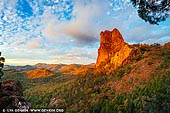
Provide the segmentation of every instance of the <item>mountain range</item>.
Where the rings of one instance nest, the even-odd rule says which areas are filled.
[[[33,108],[63,108],[66,113],[170,113],[170,96],[170,49],[170,42],[168,42],[163,45],[157,43],[151,44],[129,44],[125,42],[119,30],[115,28],[111,31],[107,30],[100,32],[100,46],[98,50],[98,56],[96,62],[88,65],[76,64],[51,64],[39,63],[34,65],[18,66],[13,66],[5,65],[5,76],[2,78],[5,80],[10,78],[15,80],[19,80],[23,86],[24,91],[24,95],[28,100]],[[4,104],[1,101],[2,98],[0,98],[0,104]]]
[[[49,71],[53,73],[60,73],[65,74],[78,75],[86,73],[92,70],[94,70],[95,66],[95,64],[94,63],[86,65],[80,64],[68,64],[70,65],[62,64],[51,64],[41,63],[37,63],[39,64],[31,65],[19,66],[15,66],[5,65],[4,70],[7,71],[11,71],[18,72],[27,73],[29,75],[32,71],[32,73],[36,73],[36,71],[38,71],[37,73],[39,73],[39,77],[41,77],[41,75],[42,74],[43,74],[42,76],[45,77],[44,74],[45,76],[46,74],[47,76]],[[39,72],[43,72],[45,73],[41,73]],[[44,71],[45,70],[47,71]]]
[[[125,65],[130,62],[137,56],[142,54],[142,49],[149,48],[150,46],[154,46],[159,45],[161,48],[161,45],[156,43],[154,44],[131,44],[131,45],[125,42],[121,34],[118,29],[117,30],[116,28],[111,31],[107,30],[101,32],[100,35],[100,46],[98,50],[98,56],[96,62],[97,63],[87,64],[89,65],[77,64],[53,64],[39,63],[34,65],[16,66],[5,65],[5,66],[4,70],[9,71],[9,70],[17,72],[23,72],[29,75],[29,74],[36,73],[36,71],[38,71],[37,73],[42,74],[43,74],[42,77],[46,77],[43,75],[48,75],[48,72],[57,73],[67,74],[76,75],[81,75],[89,72],[98,73],[104,73],[108,74],[108,75],[112,73],[117,69],[124,65]],[[169,48],[170,46],[170,42],[167,43],[162,46],[162,47]],[[41,75],[38,75],[38,77],[41,77]]]

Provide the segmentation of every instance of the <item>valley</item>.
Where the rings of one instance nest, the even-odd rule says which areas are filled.
[[[168,113],[170,106],[170,97],[169,99],[170,91],[170,54],[169,43],[166,43],[164,46],[159,44],[154,44],[150,45],[144,44],[128,45],[131,49],[130,53],[127,53],[131,56],[124,57],[123,56],[122,50],[118,51],[113,50],[116,54],[113,54],[112,49],[108,51],[104,51],[99,49],[99,53],[103,52],[102,55],[105,54],[105,57],[102,57],[101,63],[96,68],[95,64],[84,65],[76,64],[67,65],[63,64],[41,64],[41,63],[31,66],[25,66],[13,67],[7,66],[3,80],[12,79],[20,81],[22,85],[24,90],[24,94],[27,99],[31,104],[33,108],[60,108],[64,109],[68,113],[110,113],[108,112],[117,113],[137,113],[146,112],[157,113],[155,112],[164,113]],[[109,63],[109,58],[113,60],[113,58],[118,59],[111,63]],[[112,56],[109,55],[111,52]],[[123,57],[123,61],[121,58]],[[96,62],[100,62],[99,60]]]

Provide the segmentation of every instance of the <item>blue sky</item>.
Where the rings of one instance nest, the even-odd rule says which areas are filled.
[[[41,63],[64,63],[68,64],[73,63],[79,63],[84,64],[95,63],[97,56],[97,50],[99,46],[99,37],[100,32],[107,29],[111,30],[115,27],[119,29],[123,36],[125,41],[129,43],[164,43],[170,41],[170,17],[165,21],[160,23],[160,25],[151,25],[145,22],[138,17],[136,9],[131,5],[130,0],[0,0],[0,50],[2,54],[6,59],[6,64],[15,65],[21,65]]]

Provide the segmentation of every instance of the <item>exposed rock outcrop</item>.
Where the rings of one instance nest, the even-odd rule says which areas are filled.
[[[168,43],[165,43],[163,47],[168,48],[170,48],[170,42],[166,42]]]
[[[128,43],[125,43],[123,38],[121,34],[118,29],[117,30],[116,28],[111,31],[106,30],[106,31],[100,33],[100,46],[98,50],[98,56],[96,64],[97,71],[100,72],[104,72],[109,74],[110,73],[114,70],[118,68],[124,64],[128,63],[130,60],[136,56],[138,49],[139,48],[135,49],[127,44]]]
[[[26,110],[27,108],[27,111],[30,107],[31,106],[29,102],[26,102],[28,101],[24,98],[23,93],[23,91],[22,86],[19,81],[10,80],[6,80],[2,82],[2,85],[0,91],[0,110],[7,109],[13,109]]]

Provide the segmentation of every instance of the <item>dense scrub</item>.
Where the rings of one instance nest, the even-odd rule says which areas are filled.
[[[170,111],[170,96],[169,98],[170,92],[170,50],[156,45],[157,46],[142,48],[142,52],[140,57],[138,56],[130,63],[123,66],[109,76],[102,74],[98,74],[88,73],[84,75],[76,76],[57,74],[52,77],[43,78],[39,79],[26,79],[24,74],[15,73],[18,75],[13,75],[12,78],[19,79],[21,80],[23,85],[25,89],[24,93],[27,98],[29,102],[31,102],[33,108],[63,108],[69,113],[169,113]],[[135,67],[134,63],[141,61],[146,58],[154,59],[156,58],[161,60],[156,70],[153,70],[152,79],[148,82],[142,82],[132,87],[133,89],[129,92],[116,92],[113,86],[108,85],[109,81],[121,81],[124,76],[128,76],[131,72]],[[156,65],[155,64],[154,60],[147,62],[143,62],[150,66]],[[6,78],[7,78],[12,75],[7,75]]]

